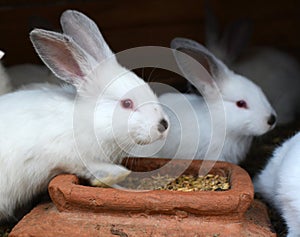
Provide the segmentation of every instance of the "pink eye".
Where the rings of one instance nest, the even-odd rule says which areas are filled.
[[[236,105],[240,108],[242,108],[247,109],[248,107],[247,103],[243,100],[240,100],[236,102]]]
[[[126,100],[122,100],[121,103],[122,107],[126,109],[132,109],[134,104],[133,105],[133,101],[130,99],[124,99]]]

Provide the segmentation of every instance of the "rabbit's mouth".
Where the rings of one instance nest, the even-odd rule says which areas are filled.
[[[138,145],[147,145],[155,142],[162,139],[165,139],[168,133],[168,129],[164,129],[164,131],[159,130],[159,127],[157,130],[157,126],[154,126],[150,128],[148,132],[141,129],[136,131],[132,133],[131,134],[130,136],[134,143],[135,143]]]
[[[143,146],[143,145],[147,145],[153,142],[150,136],[145,137],[147,138],[139,136],[135,136],[134,138],[133,136],[133,141],[135,144]]]
[[[135,143],[138,145],[146,145],[150,143],[149,141],[136,140]]]
[[[132,136],[132,139],[135,144],[143,146],[146,145],[150,144],[154,142],[159,139],[160,139],[159,137],[155,138],[154,138],[149,135],[145,137],[146,136],[139,135],[137,136]]]

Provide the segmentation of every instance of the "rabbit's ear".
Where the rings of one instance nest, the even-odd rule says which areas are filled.
[[[77,11],[71,10],[66,10],[62,15],[60,20],[63,31],[67,35],[74,39],[77,44],[88,53],[98,62],[100,62],[105,59],[109,57],[113,56],[113,54],[103,37],[94,21],[89,18],[83,14]]]
[[[205,10],[204,14],[205,20],[205,44],[207,48],[211,50],[222,60],[226,63],[231,63],[238,58],[241,54],[243,50],[245,50],[251,38],[253,30],[253,22],[249,19],[240,19],[235,21],[228,25],[222,33],[220,27],[219,21],[212,8],[210,0],[205,0]]]
[[[220,29],[218,20],[212,9],[211,2],[208,0],[207,0],[203,3],[205,4],[204,7],[205,11],[204,13],[205,33],[205,45],[210,49],[214,49],[212,48],[218,47],[220,38]]]
[[[0,59],[4,56],[4,52],[0,50]]]
[[[247,19],[241,19],[236,21],[235,21],[228,26],[225,30],[221,40],[220,41],[220,45],[221,49],[223,49],[225,56],[224,54],[225,60],[226,62],[231,63],[235,61],[247,47],[250,41],[253,31],[253,23],[251,20]]]
[[[91,72],[95,62],[92,57],[83,50],[68,36],[59,33],[38,29],[34,29],[30,34],[30,38],[33,44],[36,51],[42,60],[57,77],[76,86],[84,80],[86,75],[87,75]]]
[[[215,82],[218,83],[221,79],[226,78],[222,76],[227,69],[227,67],[209,52],[205,47],[194,41],[188,39],[180,38],[174,38],[171,43],[171,48],[176,49],[175,54],[175,58],[178,64],[180,69],[186,77],[201,93],[210,94],[214,94],[213,91],[215,91]],[[178,54],[178,51],[183,52]]]
[[[202,45],[192,40],[184,38],[176,38],[171,41],[171,48],[174,49],[178,50],[187,54],[192,57],[200,63],[209,73],[215,80],[217,80],[221,77],[222,73],[228,68],[219,60],[208,50]]]

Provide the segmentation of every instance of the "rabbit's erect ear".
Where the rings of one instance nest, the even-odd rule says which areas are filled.
[[[208,0],[206,0],[204,3],[204,7],[205,11],[204,13],[205,33],[205,45],[210,49],[217,47],[218,47],[219,42],[220,38],[220,31],[219,22],[216,16],[213,11],[211,4],[212,3]]]
[[[208,50],[202,45],[192,40],[184,38],[176,38],[172,40],[171,44],[171,48],[174,49],[178,50],[187,54],[192,57],[200,63],[209,73],[216,80],[218,80],[224,71],[227,67],[219,60]]]
[[[242,53],[247,47],[250,41],[252,35],[253,29],[253,21],[249,19],[239,19],[226,26],[225,31],[221,32],[219,20],[213,10],[211,2],[209,0],[205,0],[205,10],[204,15],[205,21],[205,44],[207,48],[211,50],[225,63],[230,64],[234,62]]]
[[[183,38],[174,38],[171,43],[171,48],[176,49],[175,54],[175,58],[177,62],[180,69],[188,80],[202,93],[209,94],[213,94],[215,90],[215,82],[218,84],[219,81],[224,81],[226,77],[222,76],[227,69],[227,67],[213,55],[203,46],[196,42],[195,41]],[[178,51],[183,52],[178,54]]]
[[[215,82],[218,82],[220,75],[222,71],[222,66],[214,56],[204,47],[196,42],[192,40],[181,38],[174,38],[171,43],[171,48],[176,49],[174,52],[177,63],[180,69],[184,75],[197,89],[200,93],[214,96],[215,88]]]
[[[42,60],[55,75],[59,78],[76,86],[76,85],[80,84],[82,80],[84,80],[86,75],[90,73],[95,63],[92,57],[79,47],[73,40],[73,39],[65,35],[59,33],[38,29],[34,29],[30,34],[30,38],[33,44],[36,51]]]
[[[242,53],[247,47],[250,41],[253,31],[253,22],[249,19],[240,19],[233,22],[229,25],[226,28],[220,42],[221,49],[223,50],[224,56],[224,60],[229,63],[231,63],[235,61]]]
[[[62,15],[60,20],[62,28],[64,33],[74,39],[77,44],[88,53],[98,62],[100,62],[105,59],[114,55],[111,50],[105,41],[97,26],[94,21],[89,18],[83,14],[77,11],[71,10],[66,10]]]

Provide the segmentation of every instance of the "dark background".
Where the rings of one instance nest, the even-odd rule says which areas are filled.
[[[178,36],[191,38],[200,42],[204,43],[204,0],[162,0],[141,1],[137,0],[65,0],[0,0],[0,49],[6,52],[4,62],[6,66],[28,62],[41,63],[34,51],[29,40],[28,35],[31,29],[38,27],[60,31],[59,18],[62,12],[67,9],[77,9],[96,21],[111,48],[116,52],[133,47],[151,45],[168,46],[171,39]],[[267,45],[288,51],[300,59],[300,42],[299,38],[300,14],[300,1],[296,0],[278,1],[273,0],[264,1],[210,0],[212,8],[223,26],[238,18],[248,18],[253,20],[254,26],[254,32],[251,43],[253,45]]]

